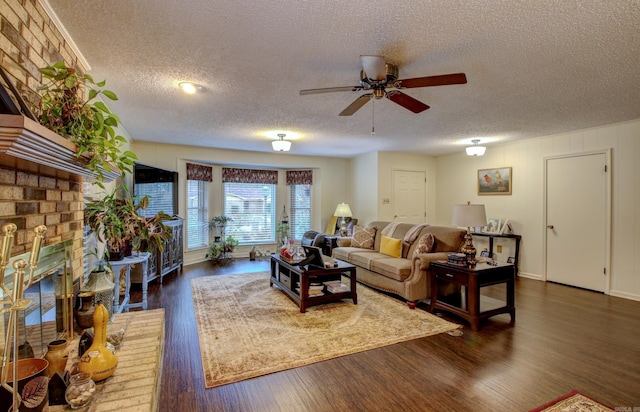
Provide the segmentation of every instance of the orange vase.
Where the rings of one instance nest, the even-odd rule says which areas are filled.
[[[97,382],[105,379],[111,376],[117,368],[118,360],[117,356],[106,346],[107,326],[109,315],[108,311],[103,304],[99,304],[95,309],[93,316],[94,328],[94,339],[92,344],[82,356],[78,364],[78,368],[80,372],[86,372],[90,374],[93,381]]]

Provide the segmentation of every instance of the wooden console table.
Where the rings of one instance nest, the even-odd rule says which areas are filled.
[[[473,331],[477,331],[481,320],[503,313],[510,313],[511,322],[515,322],[515,267],[511,264],[500,263],[496,266],[485,263],[479,263],[472,267],[454,265],[444,262],[432,262],[430,266],[433,272],[431,279],[431,304],[429,308],[430,313],[437,309],[453,313],[468,321]],[[502,307],[480,312],[480,291],[481,287],[498,284],[506,282],[506,304]],[[458,306],[451,302],[440,300],[438,294],[438,288],[441,283],[454,283],[465,288],[464,301]]]
[[[474,236],[489,237],[489,251],[493,258],[493,250],[494,238],[515,239],[515,254],[513,263],[515,267],[516,273],[518,273],[519,251],[520,247],[521,235],[511,234],[483,233],[485,232],[471,232],[471,235]]]

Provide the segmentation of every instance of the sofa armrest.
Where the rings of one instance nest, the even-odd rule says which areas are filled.
[[[428,270],[430,265],[432,261],[442,260],[446,261],[448,256],[452,252],[437,252],[433,253],[419,254],[414,260],[420,260],[419,270]]]
[[[338,237],[336,241],[337,247],[347,247],[351,246],[351,243],[352,237]]]

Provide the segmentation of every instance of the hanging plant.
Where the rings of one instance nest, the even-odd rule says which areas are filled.
[[[90,75],[77,73],[75,69],[67,67],[63,61],[53,65],[38,69],[43,77],[43,84],[37,89],[41,93],[40,112],[40,123],[60,135],[68,137],[77,147],[77,156],[89,156],[88,168],[98,175],[97,184],[103,188],[103,170],[111,171],[114,166],[124,175],[131,172],[131,168],[137,158],[133,151],[122,151],[122,145],[126,143],[126,139],[117,133],[116,129],[120,123],[120,119],[101,101],[96,98],[100,96],[114,101],[118,98],[112,91],[104,89],[105,81],[96,83]]]

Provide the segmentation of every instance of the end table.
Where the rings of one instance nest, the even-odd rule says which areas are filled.
[[[511,264],[500,263],[496,266],[485,263],[477,263],[474,267],[452,265],[444,261],[431,262],[432,273],[431,280],[431,304],[428,311],[432,312],[437,309],[443,310],[459,316],[469,322],[473,331],[477,331],[481,320],[503,313],[509,313],[512,324],[515,320],[515,266]],[[506,304],[502,307],[480,312],[480,287],[506,283]],[[438,299],[438,288],[440,284],[449,282],[465,287],[465,301],[459,306]]]

